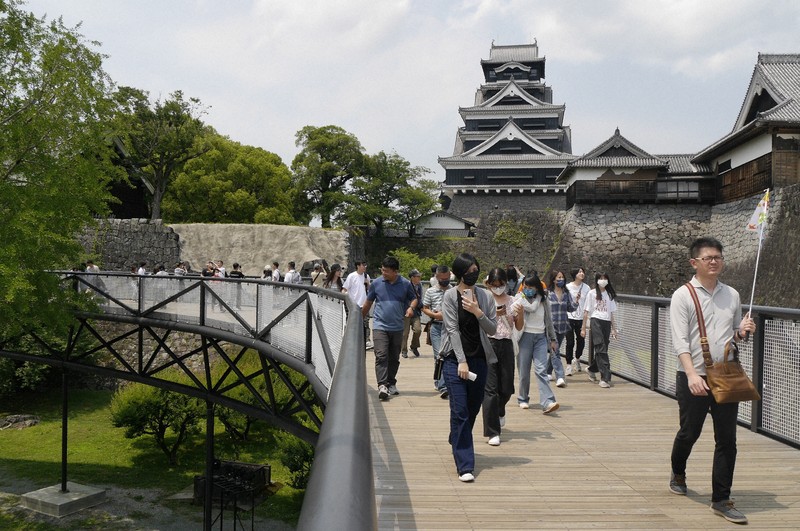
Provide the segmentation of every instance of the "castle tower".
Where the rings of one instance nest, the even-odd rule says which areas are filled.
[[[477,89],[474,105],[458,109],[465,126],[458,129],[453,156],[439,158],[439,163],[446,171],[444,192],[450,200],[449,212],[467,219],[479,217],[481,212],[491,209],[566,209],[565,186],[556,182],[556,178],[574,157],[571,153],[571,130],[563,124],[565,105],[552,104],[552,89],[545,84],[545,57],[539,57],[538,46],[535,42],[527,45],[491,46],[489,59],[480,60],[485,82]]]

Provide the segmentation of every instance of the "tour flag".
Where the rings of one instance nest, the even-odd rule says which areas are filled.
[[[762,225],[766,225],[767,221],[767,213],[769,205],[769,190],[768,188],[765,194],[758,204],[746,228],[751,231],[757,231]]]

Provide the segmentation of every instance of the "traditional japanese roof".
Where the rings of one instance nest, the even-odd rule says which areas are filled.
[[[693,154],[661,154],[656,157],[666,160],[668,164],[667,170],[660,174],[666,177],[685,176],[696,176],[702,174],[711,174],[712,170],[711,166],[707,164],[697,163],[692,163]]]
[[[741,143],[753,137],[760,135],[764,126],[781,125],[792,127],[800,127],[800,54],[759,54],[749,86],[733,129],[730,133],[696,155],[692,161],[707,161]]]
[[[464,153],[457,153],[450,157],[439,157],[439,163],[446,168],[456,165],[462,166],[478,163],[492,162],[497,167],[507,166],[534,165],[552,165],[553,162],[564,163],[573,159],[572,155],[558,151],[546,145],[518,127],[511,119],[506,124],[486,141]],[[487,150],[497,144],[508,140],[521,140],[535,150],[537,154],[509,154],[483,155]]]
[[[411,222],[412,224],[416,225],[422,220],[433,217],[448,218],[463,224],[466,226],[470,226],[475,227],[476,223],[473,222],[455,215],[447,211],[439,210],[423,215]]]
[[[543,61],[546,59],[538,56],[538,45],[535,41],[533,44],[513,45],[506,45],[504,46],[492,44],[490,50],[490,58],[487,60],[482,59],[480,64],[502,64],[510,62],[517,62],[522,63],[536,61]]]

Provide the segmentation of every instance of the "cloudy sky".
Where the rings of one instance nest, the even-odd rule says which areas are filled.
[[[415,165],[429,167],[438,181],[445,177],[436,157],[451,155],[460,120],[458,106],[470,106],[483,79],[479,60],[489,57],[490,46],[529,43],[536,37],[541,55],[546,56],[546,83],[553,88],[554,103],[566,103],[565,123],[573,129],[573,154],[585,154],[613,134],[615,128],[644,150],[654,154],[695,153],[729,132],[739,111],[758,53],[800,53],[800,3],[795,0],[282,0],[29,0],[27,8],[38,15],[61,16],[69,27],[80,23],[85,38],[101,42],[99,50],[108,56],[104,67],[116,83],[146,90],[155,98],[179,90],[209,106],[205,121],[233,140],[274,151],[289,165],[295,154],[294,133],[306,125],[337,125],[356,135],[369,153],[395,151]]]

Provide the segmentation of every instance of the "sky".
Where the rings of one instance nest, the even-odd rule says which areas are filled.
[[[538,43],[540,56],[546,57],[546,84],[553,88],[553,103],[566,105],[564,124],[571,126],[573,154],[583,155],[610,137],[618,126],[624,136],[650,154],[696,153],[731,131],[741,106],[759,53],[800,53],[800,1],[782,0],[342,0],[28,0],[27,10],[75,27],[105,55],[104,68],[115,83],[149,91],[151,99],[164,98],[177,89],[207,106],[203,120],[232,140],[276,152],[288,166],[296,154],[295,133],[306,125],[337,125],[358,137],[367,153],[396,152],[413,164],[431,169],[429,177],[443,182],[445,173],[436,160],[453,154],[457,128],[463,125],[457,109],[473,105],[476,90],[483,81],[480,59],[488,59],[491,45]]]

